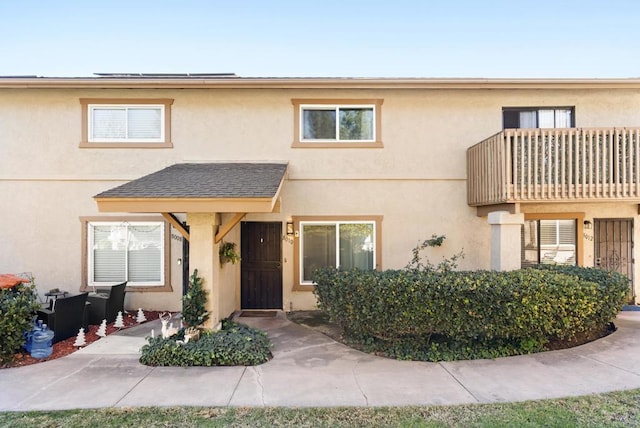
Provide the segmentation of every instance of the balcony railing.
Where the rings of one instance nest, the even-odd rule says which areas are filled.
[[[569,128],[565,129],[511,129],[502,131],[467,149],[467,167],[468,205],[475,206],[522,202],[569,202],[627,200],[640,200],[640,128]]]

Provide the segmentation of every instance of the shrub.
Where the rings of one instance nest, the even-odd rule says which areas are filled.
[[[148,338],[149,343],[143,346],[140,360],[142,364],[153,366],[245,366],[262,364],[271,358],[269,338],[263,331],[227,320],[223,320],[221,331],[206,331],[202,332],[199,339],[183,345],[177,344],[176,340],[182,339],[183,332],[168,339],[156,338]]]
[[[25,339],[24,332],[32,328],[33,318],[38,307],[33,286],[21,284],[11,289],[0,289],[0,330],[1,334],[0,343],[0,364],[4,365],[12,361],[14,355],[24,343]]]
[[[611,313],[616,313],[620,311],[620,302],[625,303],[631,296],[632,292],[630,279],[624,275],[617,272],[594,268],[589,268],[574,266],[550,265],[538,265],[537,268],[576,276],[582,280],[594,282],[600,285],[600,303],[603,319],[599,322],[608,322],[605,318],[609,317]]]
[[[182,311],[182,320],[187,326],[196,327],[205,323],[209,319],[209,314],[206,310],[206,303],[207,297],[206,292],[203,288],[203,279],[198,276],[198,271],[196,268],[190,278],[188,289],[182,299],[183,308]]]
[[[458,265],[457,266],[458,259],[464,258],[464,251],[462,250],[458,253],[448,258],[444,258],[436,265],[431,262],[428,257],[424,257],[424,262],[423,260],[422,251],[428,248],[433,248],[442,246],[446,237],[445,235],[440,235],[432,234],[431,238],[418,243],[412,250],[412,258],[405,268],[409,270],[424,270],[449,271],[457,269]]]
[[[510,355],[543,350],[549,341],[575,341],[598,329],[604,330],[620,309],[624,301],[626,281],[623,277],[599,273],[587,268],[576,268],[566,271],[551,269],[529,269],[507,272],[484,271],[466,272],[425,270],[347,271],[324,269],[316,272],[314,278],[319,305],[344,331],[346,336],[360,344],[394,348],[394,354],[427,354],[434,358],[439,353],[465,355],[491,356]]]

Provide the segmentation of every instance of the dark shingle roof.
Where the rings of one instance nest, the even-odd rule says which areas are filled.
[[[252,198],[271,197],[275,196],[282,181],[288,165],[284,163],[207,163],[205,164],[177,164],[101,193],[94,197],[99,198]]]

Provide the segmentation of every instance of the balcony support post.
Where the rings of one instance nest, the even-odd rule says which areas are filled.
[[[491,226],[491,270],[504,271],[520,269],[521,265],[521,227],[524,223],[524,213],[512,214],[506,211],[496,211],[488,214],[488,222]]]

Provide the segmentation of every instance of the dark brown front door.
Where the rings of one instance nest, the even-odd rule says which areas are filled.
[[[603,269],[616,271],[625,275],[633,281],[634,262],[633,255],[633,219],[594,219],[594,261],[595,266]],[[630,287],[630,297],[632,295]]]
[[[242,222],[241,227],[241,301],[242,309],[282,309],[282,267],[281,258],[282,222]]]

